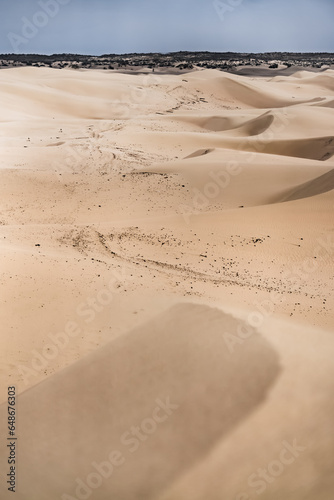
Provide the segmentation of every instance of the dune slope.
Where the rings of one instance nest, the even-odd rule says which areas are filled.
[[[18,396],[18,500],[98,498],[173,500],[248,500],[260,494],[267,500],[330,500],[333,489],[332,384],[334,286],[333,267],[334,241],[333,216],[334,201],[333,70],[292,72],[290,76],[265,77],[241,75],[201,69],[181,74],[100,71],[41,68],[13,68],[0,71],[0,232],[1,292],[0,384],[1,422],[6,422],[7,387],[15,385]],[[294,462],[272,465],[269,480],[258,477],[258,470],[273,463],[295,439],[302,449]],[[87,486],[86,478],[106,459],[116,470],[108,477],[109,465],[99,487]],[[167,397],[177,408],[160,423]],[[7,470],[7,449],[1,448],[2,474]],[[2,475],[0,498],[11,498]],[[139,437],[130,429],[143,426],[148,431]],[[7,425],[1,425],[2,443],[7,441]],[[77,479],[85,482],[86,487],[76,493]],[[114,449],[123,453],[110,457]]]

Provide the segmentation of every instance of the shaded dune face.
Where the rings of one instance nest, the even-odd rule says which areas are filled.
[[[231,316],[216,309],[192,304],[178,304],[150,322],[109,344],[44,382],[23,393],[19,398],[20,418],[20,459],[24,465],[20,472],[20,483],[17,498],[27,500],[57,499],[64,493],[75,497],[76,478],[81,478],[84,482],[90,473],[96,472],[91,463],[107,461],[111,452],[118,449],[125,461],[94,491],[94,499],[115,498],[125,500],[150,499],[161,493],[173,481],[206,456],[219,440],[227,435],[264,401],[280,373],[279,359],[275,351],[262,336]],[[156,423],[155,431],[144,434],[145,440],[131,445],[123,440],[130,438],[132,426],[145,426],[158,406],[169,401],[173,407],[164,421]],[[248,333],[244,343],[229,350],[225,334],[239,335],[243,331]],[[165,414],[162,408],[159,414],[160,418]],[[2,406],[1,415],[7,410]]]
[[[214,151],[214,149],[202,149],[198,150],[184,158],[185,159],[189,159],[204,156]]]
[[[250,120],[242,117],[230,117],[214,116],[192,120],[194,124],[196,124],[208,131],[216,132],[233,131],[236,135],[245,136],[252,136],[261,134],[270,127],[274,120],[274,115],[269,111],[261,115]]]
[[[334,100],[327,99],[329,100],[323,99],[324,102],[322,102],[318,104],[317,105],[321,107],[334,108]]]
[[[317,178],[296,187],[290,190],[286,193],[284,197],[279,200],[280,202],[291,201],[300,199],[307,198],[328,192],[334,189],[334,169],[331,169],[330,171],[322,175]]]
[[[293,157],[324,161],[331,158],[334,154],[334,137],[330,136],[328,137],[324,137],[305,139],[283,140],[274,141],[263,143],[263,148],[262,146],[263,153],[279,155],[290,157]],[[241,148],[247,150],[248,150],[247,145],[246,148]]]
[[[254,136],[259,135],[266,131],[270,127],[274,121],[274,116],[268,112],[248,122],[242,127],[240,127],[240,132],[247,136]]]

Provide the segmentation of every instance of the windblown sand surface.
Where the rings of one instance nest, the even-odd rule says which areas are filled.
[[[334,218],[334,71],[296,72],[290,76],[265,77],[233,75],[214,70],[168,75],[20,68],[0,71],[1,140],[0,177],[1,298],[1,451],[0,458],[1,498],[12,498],[7,489],[7,386],[15,386],[19,396],[17,404],[17,500],[89,499],[104,500],[331,500],[334,494],[334,385],[333,288]]]

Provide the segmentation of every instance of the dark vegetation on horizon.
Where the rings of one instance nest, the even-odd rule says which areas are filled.
[[[29,66],[63,68],[67,67],[76,69],[85,68],[113,69],[146,67],[151,68],[175,68],[181,70],[187,70],[198,67],[227,70],[232,70],[240,66],[253,66],[266,65],[270,68],[274,69],[281,65],[288,67],[294,66],[320,68],[334,65],[334,53],[291,53],[283,52],[255,53],[213,52],[192,52],[182,51],[171,53],[152,53],[138,54],[134,53],[124,54],[106,54],[98,56],[71,54],[55,54],[51,55],[29,54],[0,54],[0,67]]]

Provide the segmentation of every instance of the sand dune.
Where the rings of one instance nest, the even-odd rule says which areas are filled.
[[[327,100],[324,102],[319,104],[319,106],[327,107],[329,108],[333,108],[334,106],[334,100]]]
[[[271,386],[279,375],[279,361],[275,352],[259,334],[253,332],[246,349],[231,356],[224,341],[222,330],[234,334],[243,324],[219,311],[201,306],[184,304],[174,307],[147,324],[99,350],[47,381],[24,393],[19,400],[21,415],[21,459],[26,465],[21,474],[21,491],[25,492],[23,498],[44,499],[46,495],[58,498],[64,493],[75,495],[76,477],[85,478],[92,470],[91,462],[95,458],[98,463],[105,461],[113,450],[120,450],[125,463],[93,494],[98,499],[112,494],[120,498],[152,498],[174,480],[204,457],[219,438],[227,434],[265,399]],[[129,431],[134,423],[145,429],[142,442]],[[145,422],[159,405],[158,401],[162,402],[154,423]],[[172,405],[172,409],[163,410],[167,400]],[[53,470],[57,470],[57,476],[50,480]],[[43,407],[43,422],[38,418]],[[59,402],[56,410],[53,404],[55,400]]]
[[[328,396],[334,386],[327,376],[334,369],[324,345],[328,346],[329,336],[305,328],[297,333],[295,326],[286,322],[275,325],[271,322],[269,337],[273,344],[284,368],[283,372],[276,382],[267,401],[225,439],[220,441],[208,457],[181,477],[163,494],[159,496],[159,500],[169,500],[181,498],[207,499],[262,497],[266,499],[279,499],[283,497],[288,500],[311,499],[316,498],[327,500],[333,488],[333,477],[332,470],[334,443],[328,431],[334,408]],[[295,447],[295,455],[290,455],[290,464],[284,464],[284,456],[293,443]],[[317,405],[314,404],[314,393],[317,393]]]
[[[0,220],[2,291],[1,326],[1,421],[5,421],[7,386],[15,385],[19,394],[18,408],[19,458],[17,499],[25,500],[78,498],[75,479],[85,480],[116,449],[127,459],[114,454],[114,471],[90,494],[81,490],[81,497],[156,500],[250,500],[260,487],[266,500],[329,500],[333,486],[332,394],[333,322],[333,204],[334,198],[333,71],[280,73],[277,77],[259,76],[253,67],[251,77],[200,69],[181,74],[136,73],[42,68],[13,68],[0,71],[0,194],[2,203]],[[285,445],[292,446],[295,439],[302,449],[292,463],[277,463]],[[120,437],[143,423],[147,434],[124,444]],[[176,407],[165,422],[152,421],[152,415],[160,416],[167,397]],[[269,481],[259,479],[257,470],[271,466]],[[1,471],[6,471],[7,449],[1,448]],[[1,481],[1,499],[12,496]],[[8,431],[2,426],[3,443]]]
[[[328,137],[311,138],[273,141],[266,141],[261,144],[261,150],[266,153],[281,155],[291,157],[295,157],[311,159],[322,161],[324,161],[330,158],[334,155],[334,139],[333,135]],[[257,144],[252,141],[247,142],[243,149],[251,151],[257,149]]]
[[[249,119],[238,116],[225,117],[221,116],[199,117],[183,117],[185,118],[178,117],[179,120],[195,124],[206,130],[216,132],[228,131],[233,130],[233,133],[247,136],[258,135],[262,133],[270,127],[274,119],[270,112],[267,112],[262,115],[249,120]]]
[[[334,169],[332,169],[326,173],[315,179],[293,189],[282,201],[289,201],[304,198],[310,197],[330,191],[334,189]]]
[[[305,71],[295,73],[294,76],[296,78],[302,79],[302,85],[313,85],[324,89],[332,92],[334,91],[333,74],[333,70],[328,70],[323,73],[317,74],[310,76],[309,72]]]
[[[315,165],[314,161],[290,157],[288,161],[283,163],[274,155],[259,153],[254,153],[250,156],[245,152],[238,152],[216,148],[214,149],[203,149],[196,151],[182,160],[176,160],[166,163],[153,165],[141,172],[152,172],[164,175],[178,174],[192,186],[192,191],[184,194],[184,204],[193,206],[194,212],[197,205],[203,209],[218,207],[218,203],[229,209],[233,208],[254,206],[280,202],[288,196],[286,193],[291,191],[291,186],[311,182],[322,173],[327,174],[329,167],[326,162]],[[228,173],[229,169],[232,174]]]

